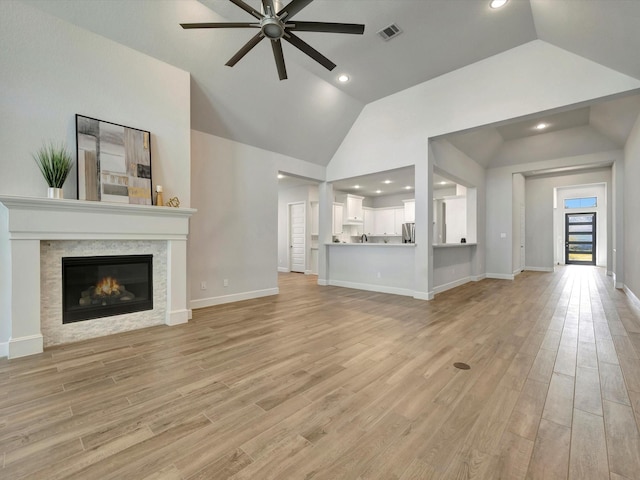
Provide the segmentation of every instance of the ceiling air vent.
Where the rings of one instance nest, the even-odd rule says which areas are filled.
[[[403,32],[402,31],[395,23],[384,28],[377,32],[379,36],[383,38],[386,42],[387,41]]]

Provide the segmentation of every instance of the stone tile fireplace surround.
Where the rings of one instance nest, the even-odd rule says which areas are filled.
[[[44,346],[70,342],[159,324],[174,325],[187,322],[190,315],[187,305],[186,247],[190,216],[194,213],[194,209],[115,204],[72,200],[58,200],[26,197],[0,196],[0,355],[14,358],[43,352]],[[63,325],[61,306],[61,257],[66,256],[145,254],[153,254],[154,298],[154,310],[113,316],[94,320]]]

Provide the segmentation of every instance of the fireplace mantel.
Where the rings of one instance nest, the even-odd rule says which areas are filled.
[[[40,295],[34,295],[40,284],[40,242],[44,240],[159,240],[167,242],[167,303],[166,324],[173,325],[188,322],[187,295],[186,248],[190,217],[196,209],[150,206],[0,195],[0,355],[12,358],[43,352],[43,339],[40,326]]]

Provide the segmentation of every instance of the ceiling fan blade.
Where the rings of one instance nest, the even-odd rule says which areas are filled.
[[[293,0],[281,10],[276,15],[282,20],[291,18],[308,5],[314,0]]]
[[[340,23],[318,22],[297,21],[293,21],[286,24],[287,28],[298,31],[323,32],[332,33],[355,34],[364,34],[365,25],[360,24]]]
[[[334,63],[312,47],[294,34],[288,30],[283,38],[297,48],[315,60],[326,68],[330,71],[334,69],[336,66]]]
[[[284,59],[282,47],[282,43],[279,38],[275,40],[271,40],[271,43],[275,61],[280,81],[288,78]]]
[[[252,7],[241,0],[230,0],[230,1],[256,18],[260,20],[263,18],[263,15],[258,11]]]
[[[270,8],[271,13],[275,16],[276,12],[274,5],[273,0],[262,0],[263,10],[265,14],[266,15]]]
[[[181,23],[180,25],[184,29],[216,28],[260,28],[260,23],[236,22],[226,22],[224,23]]]
[[[231,67],[232,67],[240,60],[254,47],[264,38],[263,32],[259,32],[236,53],[225,65]]]

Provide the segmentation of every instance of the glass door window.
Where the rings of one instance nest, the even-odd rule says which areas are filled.
[[[582,213],[580,214],[566,214],[565,229],[565,263],[570,264],[578,264],[595,265],[596,261],[596,213]]]

